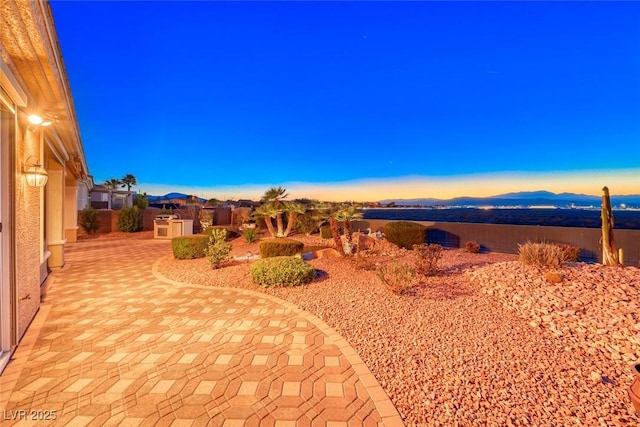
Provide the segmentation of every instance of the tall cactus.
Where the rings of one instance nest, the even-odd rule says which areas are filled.
[[[608,186],[603,186],[602,207],[602,212],[601,216],[602,224],[602,260],[603,264],[612,266],[619,265],[618,255],[614,245],[613,231],[614,225],[614,221],[612,213]]]

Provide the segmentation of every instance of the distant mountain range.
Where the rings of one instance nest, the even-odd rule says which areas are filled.
[[[601,206],[601,197],[582,194],[564,193],[557,194],[549,191],[535,191],[531,192],[516,192],[487,197],[461,197],[449,199],[422,198],[412,199],[391,199],[378,201],[382,204],[388,204],[392,202],[399,206],[520,206],[524,207],[537,206],[553,206],[561,208],[590,206],[597,207]],[[640,195],[626,195],[622,196],[612,195],[611,200],[613,208],[622,206],[640,208]]]
[[[148,199],[150,203],[156,203],[173,199],[178,199],[185,200],[190,196],[184,193],[172,192],[162,196],[147,195],[147,199]],[[203,204],[208,199],[198,198]]]
[[[406,199],[390,199],[377,201],[384,206],[392,202],[399,206],[469,206],[473,207],[484,206],[519,206],[523,207],[540,206],[554,206],[559,208],[580,207],[601,207],[601,197],[583,194],[567,193],[558,194],[547,191],[533,191],[531,192],[515,192],[486,197],[461,197],[449,199],[424,198]],[[619,207],[623,205],[630,208],[640,208],[640,195],[611,195],[611,202],[613,207]],[[149,203],[159,203],[173,199],[186,199],[188,195],[181,193],[174,192],[161,196],[147,195]],[[207,199],[198,198],[203,204]]]

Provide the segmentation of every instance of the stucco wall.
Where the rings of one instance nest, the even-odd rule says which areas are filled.
[[[40,265],[41,251],[40,229],[41,195],[42,189],[31,187],[27,185],[22,174],[22,165],[29,156],[39,159],[39,136],[35,133],[28,130],[22,134],[19,128],[16,158],[16,180],[15,187],[16,203],[15,207],[16,251],[16,277],[18,336],[22,336],[39,308],[40,296]]]
[[[569,244],[579,247],[581,251],[581,260],[600,263],[602,259],[600,240],[602,231],[598,228],[515,225],[417,221],[413,221],[424,225],[428,228],[427,235],[427,242],[440,244],[449,247],[463,247],[467,241],[476,241],[486,250],[507,253],[518,253],[518,245],[527,241],[540,241]],[[640,261],[640,230],[614,229],[614,235],[616,242],[616,247],[625,249],[625,265],[636,266]],[[383,231],[385,223],[394,221],[367,219],[353,222],[353,231],[364,231],[370,228],[374,231]]]

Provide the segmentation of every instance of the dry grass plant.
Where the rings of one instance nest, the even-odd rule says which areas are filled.
[[[439,271],[438,261],[442,258],[442,246],[435,244],[422,244],[412,246],[415,259],[416,272],[423,276],[431,276],[437,274]]]
[[[565,259],[565,253],[563,249],[557,245],[546,243],[537,243],[528,241],[528,242],[518,245],[519,257],[520,261],[525,264],[547,269],[552,268],[560,268],[563,266]]]
[[[417,274],[414,268],[407,264],[399,262],[398,260],[394,260],[391,262],[377,267],[376,274],[386,287],[394,293],[398,295],[402,294],[414,285],[416,281]]]

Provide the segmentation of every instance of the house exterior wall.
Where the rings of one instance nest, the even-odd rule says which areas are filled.
[[[77,202],[78,198],[79,186],[65,186],[64,219],[64,237],[68,243],[74,243],[77,241],[78,227],[78,209],[79,207]]]
[[[42,284],[46,282],[51,269],[64,265],[64,250],[69,234],[74,235],[75,217],[82,192],[88,204],[88,193],[92,184],[84,156],[73,104],[49,5],[46,0],[20,1],[0,0],[0,100],[2,116],[0,135],[2,144],[0,173],[0,219],[2,223],[0,234],[0,350],[0,374],[39,309]],[[49,178],[45,187],[32,187],[27,184],[24,171],[27,166],[39,165],[48,171]],[[51,118],[50,112],[55,112],[55,122],[49,127],[34,126],[27,120],[29,113]]]
[[[90,207],[90,193],[89,195],[90,188],[90,184],[84,181],[78,182],[77,197],[77,209],[82,210]]]
[[[21,175],[22,164],[31,156],[39,156],[39,143],[40,135],[36,132],[18,127],[17,137],[15,170],[13,171],[16,176],[15,184],[15,214],[14,219],[16,239],[15,260],[15,268],[17,308],[17,329],[18,337],[22,336],[31,320],[39,308],[40,286],[40,265],[43,260],[43,255],[41,237],[41,221],[42,197],[43,189],[27,186]]]

